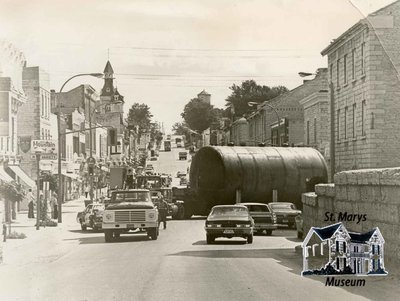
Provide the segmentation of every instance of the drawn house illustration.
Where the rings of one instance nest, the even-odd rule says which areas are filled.
[[[341,222],[321,228],[312,227],[309,231],[302,244],[303,256],[303,270],[302,275],[312,275],[319,274],[323,275],[340,274],[371,275],[386,275],[384,264],[384,238],[377,227],[365,233],[359,233],[349,232]]]

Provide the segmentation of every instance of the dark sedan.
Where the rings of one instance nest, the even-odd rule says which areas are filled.
[[[254,221],[254,232],[261,233],[265,231],[267,235],[271,235],[273,230],[277,230],[277,224],[276,215],[272,211],[267,204],[261,203],[241,203],[241,205],[245,206],[249,209],[250,214]]]
[[[301,212],[301,211],[296,209],[295,205],[293,203],[285,202],[271,202],[273,203],[269,203],[269,205],[272,210],[275,214],[277,219],[277,223],[280,225],[287,225],[289,228],[293,228],[295,224],[295,217],[302,213]]]
[[[211,211],[206,220],[205,227],[207,244],[213,243],[217,237],[223,237],[228,238],[237,237],[241,237],[246,239],[250,245],[253,241],[253,232],[254,222],[248,210],[245,206],[235,205],[221,205],[217,206],[214,206]]]

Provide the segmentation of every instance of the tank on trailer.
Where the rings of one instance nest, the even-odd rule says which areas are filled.
[[[322,155],[316,149],[303,147],[241,147],[219,146],[207,146],[200,149],[193,158],[190,169],[190,184],[199,202],[208,210],[215,205],[230,204],[235,203],[239,190],[241,202],[258,202],[267,203],[273,201],[273,191],[276,190],[278,201],[292,202],[302,209],[301,194],[305,192],[314,191],[315,184],[327,182],[327,165]]]

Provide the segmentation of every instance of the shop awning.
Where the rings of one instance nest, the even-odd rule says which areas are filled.
[[[74,180],[79,180],[79,175],[72,173],[63,172],[62,175],[63,175],[70,178]]]
[[[0,179],[6,182],[10,182],[13,181],[13,178],[6,172],[2,166],[0,166]]]
[[[32,180],[19,166],[14,166],[10,165],[8,166],[20,179],[21,180],[27,185],[32,188],[36,188],[36,184],[35,181]]]

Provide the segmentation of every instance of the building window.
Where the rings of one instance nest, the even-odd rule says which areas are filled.
[[[45,110],[44,107],[44,97],[45,96],[41,95],[41,115],[43,118]]]
[[[338,59],[337,62],[336,71],[336,75],[337,87],[339,87],[340,70],[340,59]]]
[[[352,107],[353,107],[352,112],[352,124],[353,138],[357,137],[356,136],[356,126],[355,128],[356,122],[356,113],[355,115],[356,109],[356,104],[354,103]]]
[[[361,74],[365,74],[365,43],[364,41],[361,45]]]
[[[317,144],[317,120],[318,119],[314,118],[314,144]]]
[[[348,112],[348,108],[346,105],[344,113],[344,139],[347,139],[347,120]]]
[[[366,118],[366,101],[364,100],[362,101],[361,118],[361,132],[362,136],[365,136],[366,135],[365,116]]]
[[[338,109],[337,112],[337,139],[339,142],[340,138],[340,109]]]
[[[352,78],[354,81],[355,77],[355,59],[356,51],[354,48],[352,51],[352,72],[351,70],[352,74]]]
[[[344,55],[344,59],[343,64],[344,64],[343,71],[344,84],[348,83],[347,82],[347,55],[348,54]]]
[[[333,82],[333,64],[330,64],[330,82]]]
[[[306,137],[306,144],[309,145],[310,143],[309,139],[310,137],[309,138],[310,134],[309,136],[310,128],[310,123],[311,122],[307,121]]]
[[[15,121],[14,117],[12,117],[11,122],[12,122],[11,125],[11,151],[14,152],[14,141],[15,141],[14,139],[15,135],[14,130],[15,132]]]

